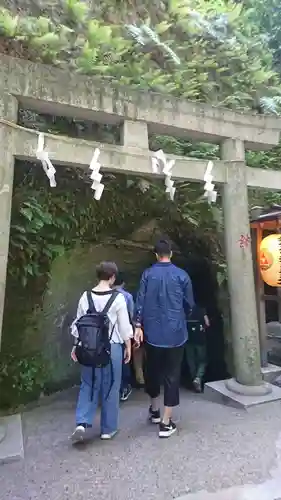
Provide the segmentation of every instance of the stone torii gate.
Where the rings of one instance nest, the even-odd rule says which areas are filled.
[[[273,387],[263,382],[261,371],[259,337],[251,245],[240,249],[239,240],[241,236],[250,234],[248,211],[248,198],[247,187],[281,190],[281,172],[247,167],[245,161],[245,149],[264,150],[278,144],[280,139],[281,120],[275,117],[246,114],[195,103],[154,93],[141,92],[121,87],[47,66],[4,56],[0,56],[0,141],[2,148],[0,168],[0,324],[2,326],[8,253],[14,165],[15,158],[35,161],[36,156],[38,132],[17,126],[18,105],[40,112],[89,120],[102,123],[122,125],[122,145],[106,145],[83,140],[45,134],[45,144],[53,163],[88,169],[94,148],[98,146],[101,151],[101,162],[104,170],[151,176],[151,154],[148,143],[148,133],[174,136],[221,145],[221,161],[214,161],[214,183],[223,185],[223,202],[225,226],[225,237],[231,307],[231,318],[235,368],[235,377],[222,384],[234,398],[237,394],[253,397],[260,402],[278,397],[269,394]],[[207,161],[184,157],[170,156],[176,160],[172,178],[177,179],[203,182]]]

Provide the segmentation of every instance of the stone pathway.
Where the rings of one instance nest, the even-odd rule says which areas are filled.
[[[280,432],[276,445],[276,466],[272,469],[270,474],[271,478],[260,484],[256,485],[248,485],[226,489],[219,492],[209,493],[205,491],[189,495],[189,494],[176,500],[281,500],[280,496],[281,492],[281,434]]]
[[[181,408],[178,414],[179,434],[168,440],[159,440],[156,428],[147,424],[147,401],[145,395],[137,392],[121,409],[121,431],[113,442],[102,442],[96,437],[91,443],[79,448],[73,448],[68,439],[73,427],[75,395],[67,395],[49,405],[37,408],[23,415],[23,426],[25,442],[25,460],[0,466],[0,500],[104,500],[216,500],[277,500],[281,492],[281,432],[280,403],[273,403],[254,408],[246,412],[208,402],[200,395],[192,395],[183,391]]]

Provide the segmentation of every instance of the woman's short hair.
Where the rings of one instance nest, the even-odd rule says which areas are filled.
[[[96,274],[99,281],[107,281],[114,276],[118,276],[118,269],[117,265],[113,262],[102,262],[97,266],[96,270]]]

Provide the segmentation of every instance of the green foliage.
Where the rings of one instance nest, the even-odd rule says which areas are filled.
[[[3,359],[1,359],[0,368],[1,405],[1,407],[9,406],[11,401],[17,402],[17,404],[29,401],[39,396],[44,387],[44,383],[46,378],[45,368],[39,353],[35,356],[31,356],[24,358],[19,358],[12,355],[7,356]]]
[[[65,3],[65,9],[70,18],[74,24],[79,24],[83,25],[87,20],[89,12],[89,9],[86,3],[75,0],[66,0]]]
[[[10,261],[9,270],[14,277],[20,279],[24,287],[27,283],[28,277],[33,277],[42,275],[46,270],[40,270],[40,264],[45,262],[64,252],[66,240],[71,224],[71,219],[63,209],[61,214],[53,212],[54,207],[50,208],[50,196],[46,196],[42,199],[35,198],[32,192],[28,197],[25,197],[25,201],[17,199],[16,202],[20,202],[20,209],[16,204],[13,210],[18,212],[17,221],[11,227],[10,250]],[[59,231],[61,232],[60,244],[57,244],[56,238]],[[20,194],[24,194],[22,190]]]
[[[264,111],[273,114],[278,115],[280,114],[281,106],[281,96],[275,96],[271,97],[262,97],[260,100],[261,106]]]
[[[133,231],[134,224],[142,221],[148,212],[147,201],[139,189],[135,187],[136,180],[133,181],[133,186],[128,190],[126,186],[126,179],[113,176],[107,177],[105,192],[100,203],[94,202],[88,176],[70,169],[60,168],[58,187],[52,190],[48,188],[44,172],[38,167],[33,168],[20,164],[16,170],[16,187],[13,200],[9,263],[8,272],[15,278],[21,281],[23,286],[27,285],[28,278],[44,276],[49,270],[50,264],[55,257],[62,254],[66,249],[74,246],[78,241],[83,244],[88,241],[97,241],[106,233],[121,238]],[[157,209],[158,213],[161,209],[161,204]]]
[[[252,24],[255,23],[264,34],[274,55],[274,62],[279,73],[281,73],[281,5],[279,0],[269,0],[265,1],[261,0],[245,0],[244,3],[249,10],[249,19]]]
[[[61,16],[48,19],[47,17],[15,16],[2,7],[0,11],[0,31],[4,36],[23,41],[31,50],[31,57],[39,57],[46,61],[63,67],[67,65],[77,71],[92,75],[100,75],[116,79],[122,84],[135,86],[139,88],[171,93],[188,98],[236,108],[255,108],[262,97],[271,97],[278,95],[279,79],[272,69],[272,58],[267,42],[254,24],[248,22],[250,11],[233,1],[212,0],[207,2],[203,0],[175,0],[159,3],[157,22],[151,20],[147,14],[143,17],[135,18],[135,22],[130,24],[121,21],[114,24],[103,19],[94,17],[89,5],[84,2],[76,0],[64,0],[61,4]],[[114,7],[119,14],[120,2],[111,1],[109,7]],[[127,3],[127,13],[133,12],[133,6]]]

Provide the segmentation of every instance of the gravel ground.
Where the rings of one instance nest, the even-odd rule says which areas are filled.
[[[101,442],[98,437],[98,425],[92,440],[84,446],[73,448],[68,439],[74,424],[75,393],[61,396],[59,400],[27,412],[23,416],[25,448],[25,461],[7,464],[0,467],[0,500],[93,500],[169,500],[202,490],[215,491],[244,484],[261,483],[270,478],[270,471],[276,467],[276,444],[280,430],[280,403],[272,403],[252,409],[248,412],[241,411],[205,401],[202,395],[193,395],[183,390],[181,407],[177,412],[179,433],[168,440],[159,440],[156,428],[147,423],[147,401],[144,394],[137,392],[122,406],[120,432],[113,442]]]

